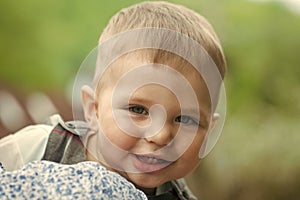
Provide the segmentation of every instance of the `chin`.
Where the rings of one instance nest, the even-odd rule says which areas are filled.
[[[168,181],[168,180],[159,179],[159,178],[154,175],[148,174],[128,174],[128,177],[131,182],[137,187],[142,189],[143,188],[155,188],[159,186]]]

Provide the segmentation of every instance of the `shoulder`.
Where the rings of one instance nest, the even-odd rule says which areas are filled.
[[[25,127],[22,129],[1,139],[0,140],[0,152],[7,152],[4,154],[0,154],[0,161],[7,170],[13,170],[18,169],[30,162],[37,160],[41,160],[46,148],[47,143],[50,135],[57,123],[64,122],[59,115],[54,115],[49,118],[48,123],[42,124],[32,125]]]
[[[49,117],[45,124],[47,124],[52,126],[52,131],[55,131],[56,129],[60,129],[68,132],[74,135],[80,136],[80,137],[84,136],[87,132],[88,130],[88,126],[86,122],[77,120],[75,121],[64,121],[61,117],[60,115],[54,115],[50,117]]]
[[[0,153],[0,161],[7,170],[13,170],[17,169],[21,167],[25,164],[33,160],[37,160],[41,158],[47,142],[50,133],[52,129],[52,127],[48,125],[35,125],[31,126],[28,126],[13,134],[9,135],[5,137],[0,140],[0,152],[6,152],[4,153]]]
[[[50,134],[53,130],[57,124],[65,124],[65,123],[60,116],[61,115],[56,114],[48,118],[46,122],[42,124],[31,125],[27,126],[20,130],[3,138],[0,140],[0,144],[2,144],[9,143],[13,141],[16,142],[20,142],[23,144],[27,142],[28,141],[32,141],[37,142],[41,140],[47,140]]]
[[[49,124],[55,125],[49,136],[47,144],[42,159],[45,160],[54,161],[60,163],[68,164],[72,164],[88,160],[87,159],[85,153],[84,138],[88,131],[87,123],[83,121],[74,121],[64,122],[60,116],[52,116],[48,121]]]
[[[43,137],[48,137],[51,132],[58,123],[62,124],[66,124],[65,123],[61,117],[60,115],[56,114],[57,115],[53,115],[48,118],[45,123],[33,125],[30,125],[23,128],[16,132],[6,136],[6,137],[0,139],[0,144],[5,143],[12,140],[24,139],[26,140],[31,138],[32,137],[40,138]]]

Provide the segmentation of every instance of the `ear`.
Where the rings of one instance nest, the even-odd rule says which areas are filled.
[[[220,116],[218,113],[214,113],[208,129],[206,134],[205,135],[204,139],[199,152],[199,158],[201,158],[205,157],[208,153],[207,151],[206,153],[209,137],[211,135],[212,131],[216,124],[216,123],[218,120]]]
[[[96,131],[98,130],[97,115],[95,96],[93,89],[86,85],[84,85],[81,89],[82,102],[85,119],[87,122],[91,130]]]
[[[218,113],[214,113],[212,117],[212,120],[210,124],[209,129],[207,134],[209,134],[210,131],[215,127],[216,123],[220,117],[220,114]]]

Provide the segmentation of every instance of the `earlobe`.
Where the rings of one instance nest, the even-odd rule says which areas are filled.
[[[220,117],[220,114],[218,113],[214,113],[212,117],[212,120],[209,127],[208,133],[209,135],[209,131],[211,131],[215,126],[217,122]]]
[[[85,119],[88,124],[90,129],[94,131],[98,131],[97,114],[96,107],[95,94],[93,90],[93,89],[86,85],[84,85],[81,89],[82,103],[84,114]]]

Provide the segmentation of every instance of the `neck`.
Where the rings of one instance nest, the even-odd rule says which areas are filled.
[[[142,191],[147,195],[155,195],[156,191],[156,188],[146,188],[140,187],[136,185],[136,188]]]

